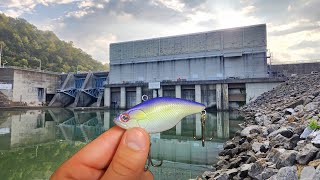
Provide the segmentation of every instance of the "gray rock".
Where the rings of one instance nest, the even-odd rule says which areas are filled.
[[[319,120],[319,117],[317,116],[313,116],[312,119]]]
[[[256,125],[252,125],[250,126],[249,126],[243,129],[240,134],[242,136],[248,137],[249,136],[252,134],[256,133],[260,134],[261,133],[260,126]]]
[[[254,163],[249,163],[251,164],[245,164],[241,165],[239,175],[240,178],[242,179],[248,176],[248,172],[251,168],[253,164]]]
[[[298,141],[300,141],[300,139],[299,135],[295,134],[289,139],[289,142],[285,143],[284,144],[284,148],[289,150],[293,150],[297,145]]]
[[[319,165],[316,169],[315,176],[314,174],[313,180],[320,180],[320,167]]]
[[[320,134],[319,134],[311,141],[315,147],[320,148]]]
[[[295,164],[296,160],[296,156],[298,153],[297,151],[293,150],[287,150],[280,148],[272,148],[270,152],[267,157],[270,161],[276,164],[276,168],[279,169],[286,166],[291,166]]]
[[[289,143],[289,141],[290,139],[285,137],[280,134],[277,135],[270,140],[270,143],[271,147],[275,147],[284,146],[284,144]]]
[[[320,151],[316,154],[315,159],[320,159]]]
[[[306,112],[310,112],[316,110],[318,107],[319,106],[319,102],[311,102],[307,104],[304,108],[304,109]]]
[[[303,132],[300,136],[301,139],[306,139],[309,135],[310,134],[314,131],[309,127],[306,127]]]
[[[259,116],[255,117],[255,122],[260,125],[266,125],[271,124],[271,120],[270,117],[269,117],[265,115],[261,115],[263,116]]]
[[[231,177],[232,177],[238,174],[238,169],[236,168],[232,168],[234,169],[231,169],[225,172],[226,173]]]
[[[314,175],[316,174],[316,169],[315,171],[314,167],[310,166],[306,166],[306,168],[305,166],[301,172],[300,179],[301,180],[313,180]]]
[[[260,152],[260,150],[261,146],[265,145],[263,143],[255,142],[252,144],[252,150],[255,152]]]
[[[236,147],[236,144],[235,143],[231,141],[227,141],[224,145],[224,149],[232,149]]]
[[[239,157],[231,159],[229,164],[229,168],[238,168],[242,161],[243,160]]]
[[[307,139],[311,140],[315,138],[316,136],[320,135],[320,131],[319,130],[315,130],[317,131],[314,131],[308,135]]]
[[[274,137],[278,135],[279,134],[280,134],[285,137],[287,138],[291,138],[293,134],[294,133],[290,130],[286,128],[281,128],[279,129],[275,131],[274,131],[267,136],[270,137]]]
[[[210,178],[209,180],[228,180],[229,179],[229,175],[227,173],[223,173],[225,174],[222,174],[214,178]]]
[[[278,124],[273,124],[266,126],[266,127],[268,134],[269,134],[276,130],[280,128],[280,125]]]
[[[296,111],[292,108],[289,108],[285,109],[285,114],[286,114],[290,115],[294,113]]]
[[[275,112],[269,115],[270,119],[272,122],[273,123],[274,123],[280,120],[281,119],[281,115],[277,112]]]
[[[278,173],[278,169],[268,168],[266,168],[262,173],[256,176],[257,179],[260,180],[264,180],[269,178],[274,175]]]
[[[248,172],[248,175],[253,178],[254,178],[260,174],[265,170],[266,166],[266,164],[262,161],[258,161],[253,164]]]
[[[297,146],[296,146],[295,150],[300,151],[305,147],[307,143],[306,140],[301,140],[297,142]]]
[[[303,111],[304,106],[303,105],[299,105],[294,108],[294,109],[296,112],[300,112]]]
[[[276,173],[275,179],[278,180],[298,180],[297,169],[295,166],[290,166],[292,167],[285,167],[281,168],[277,174]]]
[[[314,146],[311,144],[307,144],[307,145],[303,147],[303,149],[299,152],[298,153],[296,157],[297,162],[300,164],[304,165],[308,163],[312,160],[313,160],[317,153],[319,149]]]
[[[209,171],[205,171],[202,175],[203,178],[209,177],[213,177],[216,173],[216,172]]]

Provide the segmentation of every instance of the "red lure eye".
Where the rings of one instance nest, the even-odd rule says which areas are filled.
[[[125,122],[129,121],[130,117],[129,115],[130,114],[124,113],[120,115],[120,120],[123,122]]]

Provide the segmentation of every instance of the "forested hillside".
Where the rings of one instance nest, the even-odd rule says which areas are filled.
[[[33,25],[22,19],[16,19],[0,14],[0,43],[3,47],[2,56],[2,63],[7,62],[6,66],[15,66],[33,68],[38,68],[41,60],[42,69],[45,70],[59,72],[75,72],[78,67],[78,71],[86,71],[90,70],[94,71],[103,70],[107,70],[107,66],[95,60],[89,55],[80,49],[73,46],[72,42],[67,42],[59,40],[57,36],[52,31],[43,31],[39,30]]]

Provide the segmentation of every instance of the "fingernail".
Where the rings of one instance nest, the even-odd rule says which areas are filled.
[[[126,134],[126,137],[125,142],[129,148],[130,148],[137,151],[143,149],[146,145],[146,138],[144,134],[140,131],[137,129],[129,129]]]

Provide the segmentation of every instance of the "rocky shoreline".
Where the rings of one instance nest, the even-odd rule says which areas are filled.
[[[316,74],[310,74],[293,77],[272,90],[263,94],[253,102],[241,108],[240,111],[246,119],[245,123],[241,124],[242,131],[237,133],[235,137],[225,143],[224,149],[219,155],[219,160],[212,170],[203,173],[202,179],[216,179],[220,180],[233,179],[247,179],[294,180],[309,180],[314,179],[320,180],[320,109],[320,76]]]

